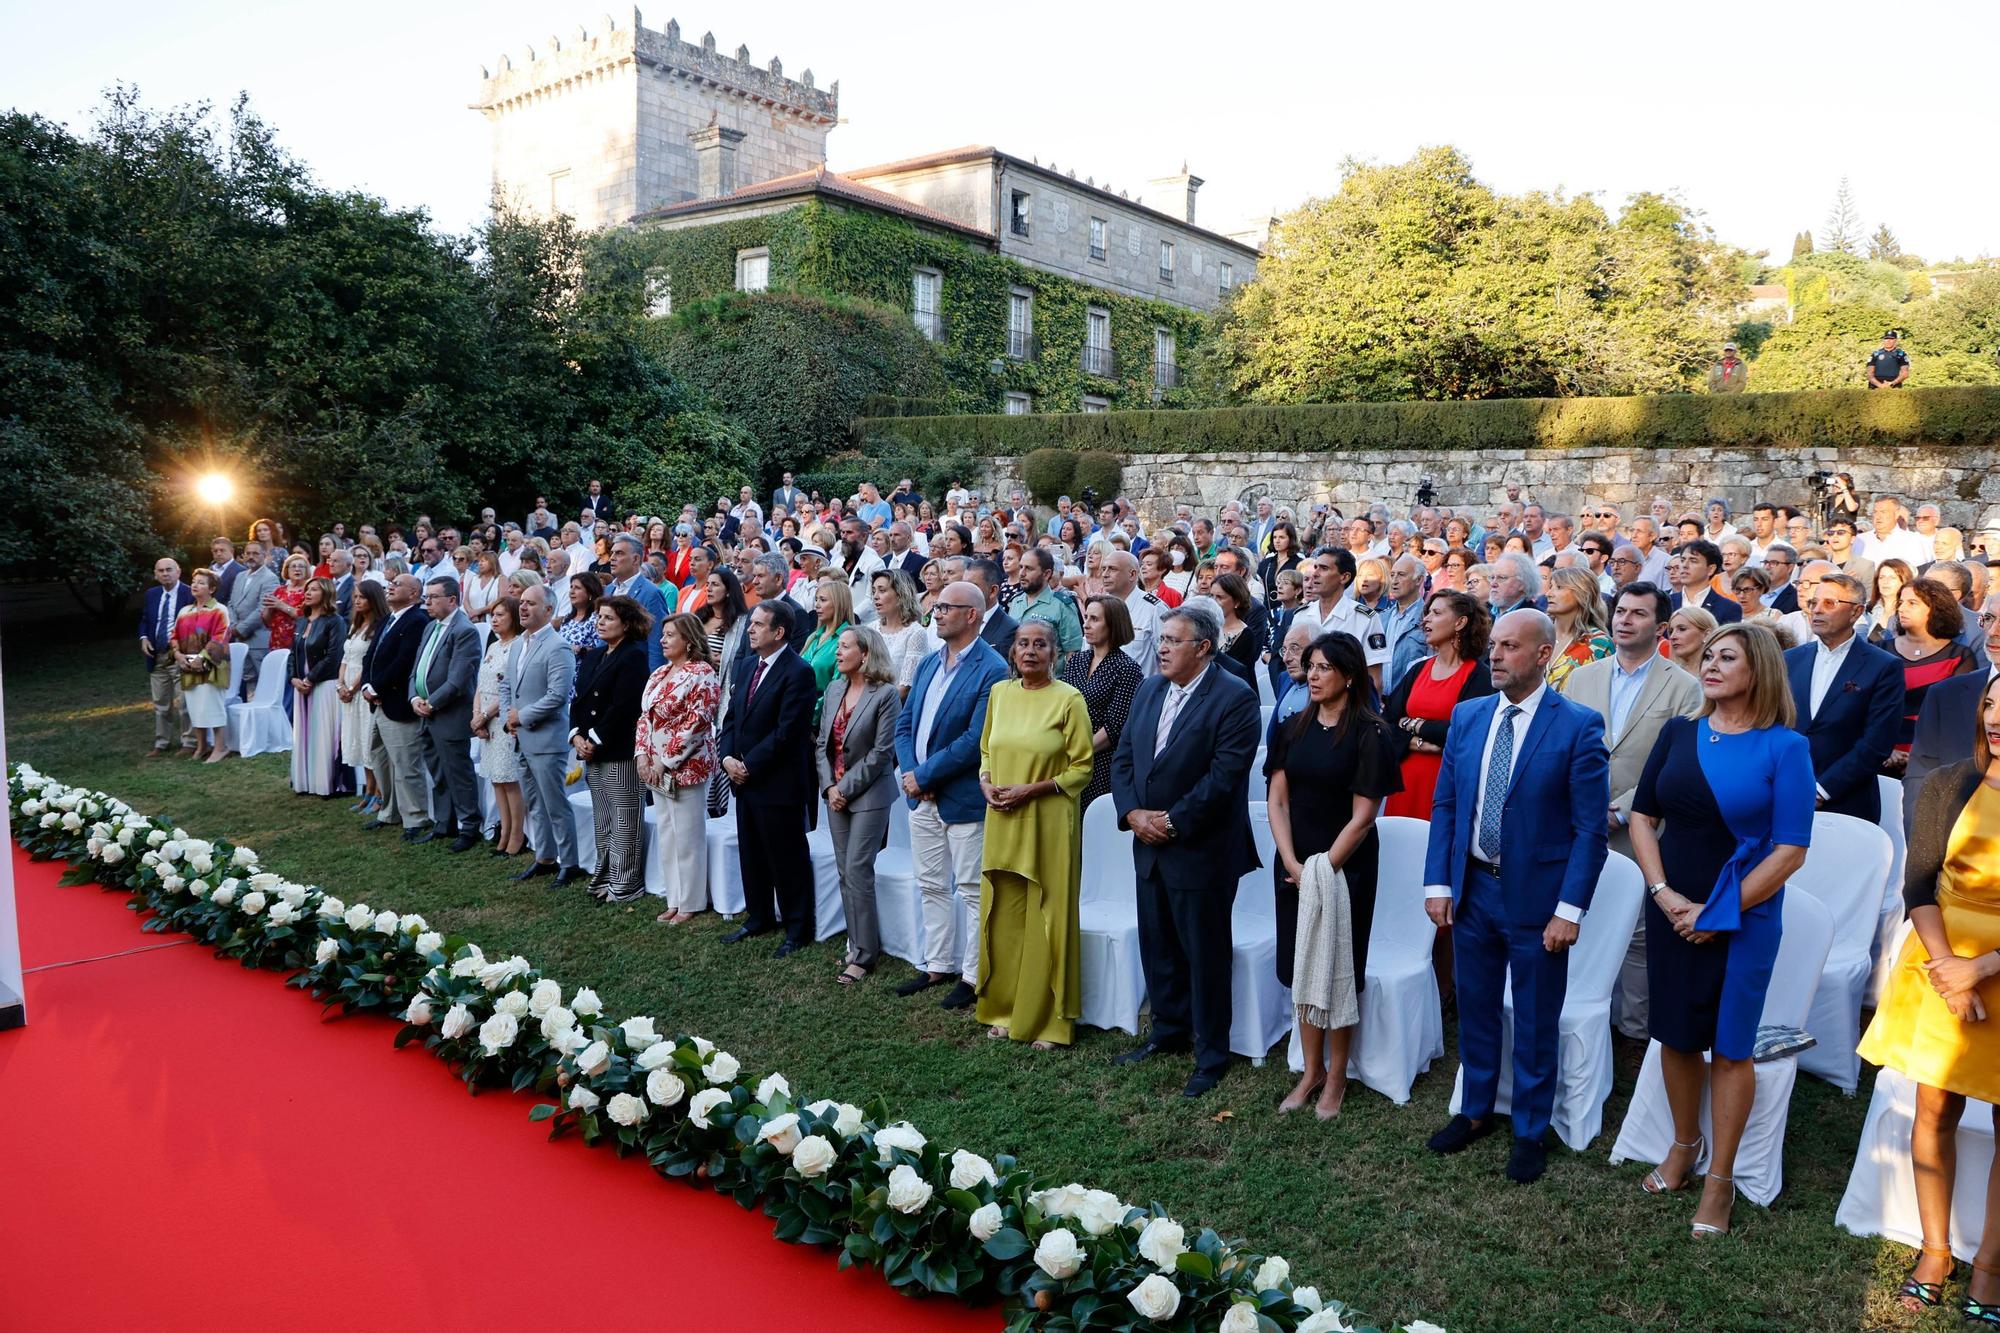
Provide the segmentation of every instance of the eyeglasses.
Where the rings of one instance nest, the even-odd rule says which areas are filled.
[[[960,603],[948,603],[940,601],[934,604],[933,613],[948,610],[958,610],[975,612],[983,614],[984,608]]]
[[[1990,629],[2000,620],[2000,615],[1990,612],[1982,612],[1977,615],[1978,624],[1983,628]]]
[[[1860,601],[1844,599],[1819,599],[1812,604],[1813,610],[1829,611],[1843,606],[1858,607],[1864,605]]]
[[[1159,646],[1167,647],[1189,646],[1202,641],[1165,635],[1160,635],[1156,641]]]

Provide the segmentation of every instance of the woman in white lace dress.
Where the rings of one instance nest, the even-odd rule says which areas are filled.
[[[376,774],[368,765],[375,738],[375,716],[360,691],[365,657],[380,627],[386,622],[390,613],[382,581],[357,581],[353,587],[349,633],[345,642],[337,680],[340,705],[340,752],[343,762],[361,767],[364,781],[361,798],[351,809],[354,813],[370,813],[381,809],[382,797]]]
[[[516,740],[502,725],[502,685],[505,668],[520,627],[520,603],[516,597],[499,598],[490,608],[488,619],[494,633],[482,661],[477,681],[472,726],[473,734],[480,739],[479,771],[492,785],[499,817],[499,830],[491,853],[510,857],[522,851],[525,833],[525,806],[521,785],[521,762]]]
[[[887,645],[896,683],[900,692],[906,696],[919,663],[941,644],[923,622],[919,590],[915,580],[905,571],[885,569],[876,572],[871,579],[871,598],[879,619],[876,628]]]

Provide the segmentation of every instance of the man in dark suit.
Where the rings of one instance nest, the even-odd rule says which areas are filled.
[[[912,578],[920,580],[921,571],[928,558],[914,548],[912,529],[908,523],[899,520],[889,526],[889,537],[891,550],[887,560],[887,567],[908,573]]]
[[[181,579],[179,563],[170,557],[161,557],[153,567],[157,586],[147,589],[138,623],[138,636],[143,659],[147,663],[151,701],[155,718],[155,740],[146,757],[163,757],[171,752],[177,737],[185,753],[192,753],[195,747],[187,728],[180,673],[174,650],[175,621],[181,610],[192,602],[191,590]]]
[[[1984,629],[1988,669],[1955,675],[1933,685],[1925,692],[1903,780],[1903,804],[1905,829],[1912,827],[1917,796],[1924,780],[1933,770],[1973,758],[1974,737],[1980,722],[1980,702],[1991,679],[2000,672],[2000,590],[1988,596],[1976,623]]]
[[[351,620],[353,592],[355,580],[352,572],[352,557],[346,548],[336,548],[329,557],[330,571],[335,590],[337,609],[342,618]]]
[[[1687,605],[1706,610],[1720,625],[1741,621],[1741,607],[1734,601],[1713,591],[1712,580],[1721,568],[1722,559],[1719,547],[1704,538],[1682,543],[1669,560],[1669,578],[1676,588],[1670,597],[1671,609],[1678,610]]]
[[[383,791],[383,807],[363,828],[372,830],[400,823],[406,840],[414,841],[427,817],[427,779],[422,767],[421,736],[416,715],[409,701],[409,680],[428,619],[418,608],[421,588],[414,574],[401,574],[390,580],[386,591],[391,616],[373,638],[364,658],[362,694],[376,710],[376,739],[369,758]]]
[[[1238,880],[1260,864],[1248,821],[1248,781],[1260,737],[1261,719],[1255,690],[1218,668],[1221,621],[1210,609],[1183,604],[1165,616],[1159,638],[1160,672],[1139,685],[1112,761],[1112,793],[1120,826],[1132,831],[1140,948],[1152,1018],[1144,1043],[1115,1059],[1120,1066],[1193,1047],[1196,1064],[1182,1095],[1197,1098],[1215,1087],[1229,1061],[1231,912]]]
[[[1818,787],[1818,808],[1876,823],[1880,816],[1879,774],[1899,735],[1905,697],[1904,673],[1894,656],[1863,641],[1854,631],[1867,600],[1863,583],[1850,576],[1836,573],[1823,576],[1806,611],[1815,641],[1787,651],[1786,666],[1796,711],[1796,727],[1808,740]]]
[[[746,655],[737,663],[727,721],[717,741],[723,768],[734,787],[740,867],[747,907],[744,925],[724,936],[724,942],[736,942],[770,932],[782,918],[786,937],[775,953],[780,959],[815,941],[816,890],[807,837],[816,810],[815,769],[812,751],[812,715],[818,692],[814,671],[790,646],[794,621],[783,602],[762,602],[752,611],[746,629]]]
[[[1772,542],[1764,551],[1762,566],[1771,577],[1776,591],[1766,597],[1765,606],[1780,615],[1787,615],[1799,610],[1799,593],[1794,577],[1797,567],[1797,554],[1790,545],[1782,542]]]
[[[985,599],[987,608],[979,637],[995,650],[1008,665],[1011,675],[1011,651],[1019,622],[998,608],[998,595],[1005,573],[997,562],[984,558],[968,561],[965,577],[979,586]]]
[[[1464,1090],[1460,1110],[1426,1145],[1435,1153],[1454,1154],[1494,1129],[1500,1063],[1502,998],[1511,974],[1514,1005],[1512,1111],[1514,1144],[1507,1167],[1508,1179],[1526,1185],[1545,1172],[1545,1140],[1559,1078],[1559,1022],[1568,980],[1568,957],[1607,855],[1608,765],[1602,716],[1548,689],[1543,676],[1554,651],[1555,627],[1544,612],[1523,608],[1496,621],[1490,645],[1491,677],[1498,692],[1455,707],[1436,786],[1425,867],[1426,909],[1438,928],[1452,928]]]
[[[236,548],[233,540],[225,536],[218,536],[211,541],[211,568],[218,577],[218,585],[215,595],[217,600],[227,605],[233,592],[235,577],[245,567],[235,559]]]
[[[589,481],[579,502],[581,508],[590,510],[597,519],[615,523],[618,516],[613,511],[615,501],[609,492],[597,478]]]
[[[611,541],[609,556],[612,578],[605,583],[604,596],[627,596],[638,602],[657,628],[668,618],[668,611],[663,594],[645,577],[645,549],[641,539],[630,533],[620,533]],[[665,662],[659,634],[649,634],[647,647],[648,671],[656,670]]]
[[[480,663],[480,637],[459,606],[459,584],[453,576],[433,580],[424,591],[424,608],[431,622],[425,629],[410,676],[410,708],[416,717],[423,764],[431,779],[432,830],[411,841],[424,842],[454,836],[449,850],[460,854],[481,842],[481,817],[477,781],[470,755],[470,723]]]

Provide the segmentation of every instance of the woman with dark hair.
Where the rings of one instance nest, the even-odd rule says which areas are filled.
[[[580,663],[570,713],[571,745],[584,764],[591,798],[597,854],[590,885],[592,893],[606,902],[629,902],[644,894],[641,864],[644,788],[636,773],[635,744],[641,699],[649,674],[647,640],[652,618],[636,600],[621,595],[603,598],[598,605],[595,628],[603,646],[586,651]]]
[[[1190,538],[1183,533],[1174,530],[1165,543],[1169,569],[1162,579],[1161,586],[1171,590],[1176,597],[1183,600],[1195,592],[1196,569],[1201,562]]]
[[[1887,651],[1895,651],[1892,645],[1900,630],[1899,615],[1902,589],[1916,580],[1916,573],[1908,563],[1898,558],[1890,558],[1882,561],[1876,568],[1863,621],[1868,625],[1867,641]]]
[[[1459,703],[1493,693],[1490,674],[1483,664],[1492,622],[1487,609],[1467,593],[1442,588],[1429,596],[1419,625],[1432,654],[1408,669],[1384,703],[1384,717],[1399,764],[1402,788],[1388,799],[1385,814],[1428,820],[1452,712]]]
[[[1469,592],[1468,574],[1473,567],[1480,563],[1474,552],[1463,546],[1453,546],[1446,551],[1439,573],[1440,587],[1463,592]]]
[[[196,568],[188,578],[193,599],[176,614],[173,635],[174,658],[180,670],[188,724],[198,742],[190,757],[216,763],[228,754],[225,698],[230,682],[230,651],[231,627],[227,609],[214,597],[220,580],[211,568]]]
[[[512,857],[523,850],[526,818],[524,796],[521,786],[522,767],[516,736],[494,723],[500,720],[502,690],[508,659],[521,628],[519,598],[508,595],[495,601],[487,617],[493,636],[483,656],[477,679],[471,730],[480,739],[479,772],[491,785],[500,821],[491,854]]]
[[[1974,669],[1978,664],[1970,649],[1956,640],[1963,629],[1963,611],[1950,587],[1940,580],[1920,577],[1901,587],[1894,609],[1894,623],[1899,629],[1887,646],[1903,668],[1905,696],[1898,739],[1882,771],[1898,778],[1905,770],[1923,700],[1929,689],[1938,682]]]
[[[1269,537],[1270,551],[1258,563],[1256,572],[1261,585],[1268,590],[1274,588],[1278,574],[1286,570],[1296,569],[1302,560],[1296,526],[1289,520],[1281,519],[1274,524]]]
[[[1260,666],[1264,644],[1251,629],[1248,618],[1254,605],[1246,581],[1234,572],[1216,574],[1208,592],[1217,602],[1223,612],[1222,635],[1218,648],[1243,666],[1248,674],[1245,679],[1253,680]]]
[[[1858,1049],[1863,1060],[1900,1072],[1917,1084],[1910,1150],[1922,1239],[1919,1261],[1897,1293],[1905,1309],[1914,1313],[1941,1303],[1943,1287],[1956,1271],[1951,1244],[1957,1171],[1955,1135],[1968,1098],[2000,1105],[2000,929],[2000,750],[2000,677],[1994,677],[1982,693],[1970,760],[1939,768],[1923,779],[1911,822],[1903,894],[1912,930],[1885,983],[1873,1020]],[[1996,1157],[1985,1184],[1984,1203],[1957,1210],[1983,1238],[1960,1309],[1965,1318],[1984,1327],[2000,1322],[2000,1157]]]
[[[596,611],[603,594],[603,580],[594,572],[587,570],[570,574],[568,590],[569,613],[553,623],[556,632],[580,660],[585,651],[601,646],[596,627]]]
[[[349,810],[353,813],[370,813],[381,806],[380,789],[373,769],[365,766],[374,744],[374,711],[360,693],[367,652],[377,632],[390,616],[385,587],[379,580],[354,584],[348,634],[344,644],[337,693],[342,705],[340,751],[347,761],[361,767],[364,780],[362,799]]]
[[[1080,558],[1086,542],[1086,531],[1080,521],[1075,518],[1066,518],[1059,524],[1056,536],[1058,543],[1062,545],[1072,558]]]
[[[294,736],[291,754],[291,784],[294,792],[329,797],[345,787],[340,780],[340,707],[337,679],[347,627],[337,608],[337,596],[331,579],[316,576],[306,583],[303,604],[305,618],[297,631],[289,668],[296,697],[293,713]]]
[[[1128,606],[1112,593],[1091,597],[1083,608],[1082,631],[1086,646],[1066,656],[1058,678],[1082,693],[1092,730],[1093,772],[1080,800],[1080,808],[1087,808],[1094,799],[1110,791],[1111,759],[1128,718],[1132,700],[1144,677],[1138,665],[1122,649],[1135,638]]]
[[[740,652],[749,608],[740,580],[733,570],[718,566],[709,572],[706,601],[697,614],[707,642],[708,658],[715,665],[724,683],[725,703],[731,672]]]
[[[1367,707],[1371,679],[1360,642],[1343,631],[1316,638],[1303,655],[1310,704],[1278,730],[1272,746],[1267,810],[1277,854],[1277,971],[1280,982],[1293,989],[1305,1068],[1297,1084],[1279,1105],[1280,1114],[1300,1110],[1317,1095],[1316,1116],[1323,1121],[1338,1116],[1345,1093],[1347,1061],[1363,989],[1380,854],[1375,824],[1385,798],[1402,788],[1388,726]],[[1323,853],[1328,876],[1306,870],[1306,863]]]
[[[636,774],[653,791],[657,822],[653,852],[665,868],[667,908],[655,920],[668,925],[683,924],[708,905],[704,794],[716,771],[715,736],[724,683],[711,664],[706,632],[694,615],[683,613],[668,617],[660,632],[664,664],[653,672],[643,691],[635,742]]]

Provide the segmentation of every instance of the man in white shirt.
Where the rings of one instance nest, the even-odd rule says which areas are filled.
[[[579,523],[571,522],[563,526],[560,539],[563,549],[567,551],[569,558],[569,573],[574,574],[588,571],[596,558],[594,547],[588,539],[584,528]],[[567,615],[567,603],[562,604],[562,614]]]
[[[1913,522],[1914,534],[1927,550],[1927,561],[1936,560],[1935,539],[1941,520],[1941,509],[1935,504],[1924,504],[1916,510]]]
[[[1637,581],[1647,582],[1662,588],[1667,587],[1669,553],[1659,542],[1659,524],[1650,516],[1641,516],[1632,522],[1631,543],[1638,553],[1641,561]]]
[[[1856,537],[1852,547],[1855,554],[1872,562],[1877,569],[1888,558],[1902,559],[1914,569],[1933,558],[1931,547],[1918,536],[1899,525],[1902,509],[1899,499],[1893,495],[1886,494],[1876,497],[1871,507],[1872,531]]]
[[[1382,675],[1392,653],[1388,637],[1373,608],[1360,604],[1346,594],[1357,568],[1352,551],[1323,547],[1312,559],[1301,563],[1300,570],[1310,600],[1295,613],[1294,622],[1313,626],[1315,636],[1337,630],[1351,634],[1360,644],[1377,688],[1382,688]]]
[[[1539,564],[1553,551],[1553,540],[1546,530],[1546,515],[1543,505],[1530,501],[1522,509],[1521,529],[1524,536],[1529,540],[1531,557]]]
[[[1377,537],[1373,524],[1363,515],[1349,520],[1345,528],[1345,537],[1347,549],[1357,562],[1367,558],[1380,558],[1387,553],[1387,542]]]
[[[1783,540],[1783,535],[1778,531],[1776,507],[1768,501],[1760,501],[1754,507],[1752,513],[1752,530],[1747,539],[1750,545],[1749,564],[1762,566],[1765,551],[1774,542]]]
[[[1133,638],[1122,650],[1140,667],[1143,675],[1153,675],[1158,669],[1157,639],[1160,619],[1167,607],[1160,599],[1140,586],[1138,561],[1130,552],[1111,549],[1102,558],[1101,573],[1107,593],[1121,599],[1126,605],[1132,622]]]
[[[549,591],[552,605],[565,608],[565,614],[569,606],[570,558],[567,548],[558,547],[550,552],[547,563],[545,583]]]

